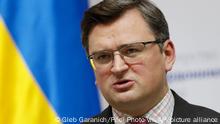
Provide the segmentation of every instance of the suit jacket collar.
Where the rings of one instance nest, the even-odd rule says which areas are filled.
[[[173,94],[175,101],[174,110],[173,114],[173,118],[184,117],[185,117],[189,116],[189,110],[190,110],[189,106],[190,104],[186,101],[183,99],[172,90],[171,90]]]
[[[104,118],[108,119],[107,124],[114,124],[113,116],[112,111],[112,107],[110,106],[108,106],[102,113],[94,117],[95,118]]]

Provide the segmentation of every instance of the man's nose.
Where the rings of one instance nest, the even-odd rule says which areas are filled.
[[[111,68],[111,72],[117,74],[119,74],[125,71],[129,68],[128,64],[124,61],[123,56],[122,56],[117,52],[118,53],[114,54],[113,67]]]

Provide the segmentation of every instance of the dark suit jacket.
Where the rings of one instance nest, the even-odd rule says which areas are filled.
[[[172,124],[189,124],[194,122],[198,123],[213,124],[220,124],[220,113],[218,113],[212,110],[201,106],[193,105],[189,103],[176,94],[173,90],[172,92],[175,100],[175,104],[174,108]],[[106,123],[110,124],[114,124],[111,105],[109,106],[100,114],[92,118],[92,119],[96,120],[94,119],[105,121],[103,122],[93,122],[93,124],[102,124]],[[89,123],[91,123],[90,121]],[[86,124],[88,124],[87,122]],[[188,122],[189,121],[191,122]]]

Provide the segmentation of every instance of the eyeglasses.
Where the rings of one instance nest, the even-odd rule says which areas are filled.
[[[140,60],[141,57],[143,52],[145,51],[146,47],[146,45],[154,43],[154,44],[158,44],[163,43],[159,40],[154,40],[156,41],[137,42],[137,43],[126,44],[119,47],[115,50],[104,50],[96,52],[88,56],[88,57],[92,62],[95,66],[100,66],[105,65],[113,61],[114,59],[114,53],[117,51],[122,55],[124,60],[128,63],[134,63]]]

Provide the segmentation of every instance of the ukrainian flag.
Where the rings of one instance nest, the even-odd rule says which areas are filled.
[[[98,113],[100,111],[98,97],[92,70],[81,46],[80,33],[80,22],[83,13],[87,7],[87,0],[21,0],[0,0],[0,124],[38,124],[73,123],[80,123],[80,119],[91,116]]]

